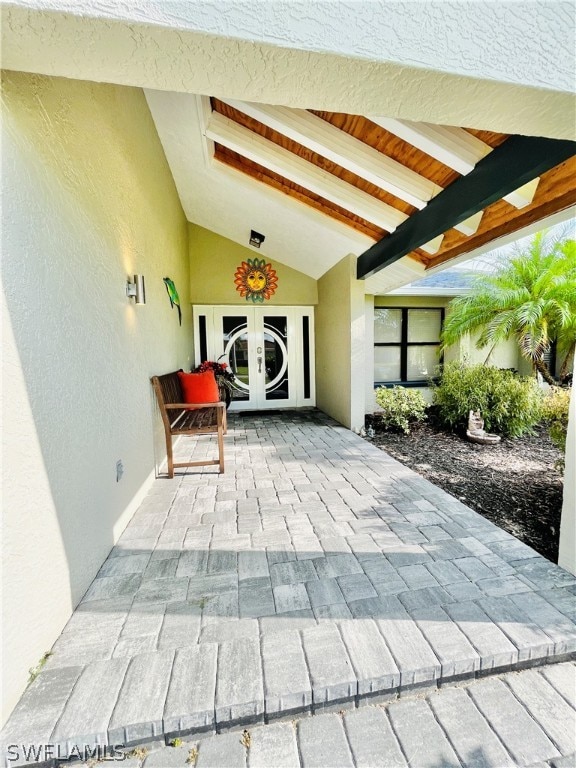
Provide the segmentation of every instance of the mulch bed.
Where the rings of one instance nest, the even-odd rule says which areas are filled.
[[[497,446],[482,446],[468,442],[465,438],[441,430],[427,423],[413,427],[409,435],[380,431],[375,423],[376,434],[372,442],[497,525],[509,532],[552,561],[557,562],[559,533],[563,489],[562,474],[554,467],[561,454],[551,442],[545,429],[538,427],[535,435],[512,439],[503,438]]]

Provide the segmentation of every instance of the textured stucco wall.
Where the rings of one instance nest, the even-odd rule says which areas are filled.
[[[191,358],[191,319],[186,222],[142,91],[137,89],[4,72],[2,167],[4,194],[2,216],[3,350],[2,623],[2,720],[6,717],[25,686],[29,670],[52,644],[122,530],[155,470],[154,435],[158,437],[148,376],[188,364]],[[146,275],[147,305],[136,307],[125,296],[126,276],[135,272]],[[182,329],[170,308],[162,279],[168,274],[180,289],[184,314]],[[121,458],[126,473],[118,484],[114,464]],[[162,442],[156,441],[156,457],[161,460]]]
[[[521,357],[517,344],[513,339],[500,343],[492,350],[488,347],[478,349],[476,346],[477,333],[469,339],[465,353],[468,360],[471,364],[481,363],[501,368],[514,368],[518,371]]]
[[[243,246],[197,225],[189,224],[190,274],[190,293],[192,304],[239,304],[246,305],[246,299],[241,297],[234,282],[234,276],[237,269],[243,261],[256,258],[271,261],[258,249]],[[278,286],[274,295],[266,301],[266,305],[299,305],[310,306],[318,303],[317,281],[312,278],[279,262],[272,261],[272,266],[276,271],[278,279]]]
[[[365,348],[366,304],[363,283],[355,279],[356,258],[348,255],[318,280],[318,301],[315,324],[316,352],[316,401],[319,408],[349,428],[361,427],[364,421],[365,401]]]
[[[365,397],[365,414],[373,413],[376,407],[374,392],[374,310],[376,297],[368,294],[365,298],[365,358],[364,373]]]
[[[122,2],[107,0],[14,0],[4,12],[2,55],[5,67],[180,92],[212,94],[276,104],[363,114],[383,114],[407,119],[531,134],[569,137],[573,136],[574,20],[572,4],[566,0],[551,2],[496,2],[347,0],[336,2],[237,0]]]
[[[400,61],[407,66],[424,66],[445,72],[460,72],[472,77],[479,74],[504,81],[536,84],[571,90],[573,83],[569,69],[574,26],[573,5],[565,0],[550,3],[477,0],[463,8],[459,0],[428,0],[424,2],[409,0],[336,0],[328,9],[323,3],[304,0],[198,0],[191,4],[188,0],[152,0],[120,3],[113,0],[13,0],[14,4],[30,8],[61,10],[72,14],[98,16],[106,20],[145,21],[167,28],[201,31],[213,35],[225,35],[233,39],[259,41],[282,47],[292,46],[307,51],[337,52],[370,60],[388,59]],[[538,54],[527,61],[524,69],[519,69],[518,60],[524,60],[527,51]],[[490,56],[486,57],[482,42],[491,41]],[[440,45],[444,55],[439,59],[437,53]],[[553,34],[557,48],[547,36]]]
[[[572,388],[565,456],[564,489],[560,533],[559,555],[558,564],[576,576],[576,397]],[[576,375],[576,366],[573,371]]]

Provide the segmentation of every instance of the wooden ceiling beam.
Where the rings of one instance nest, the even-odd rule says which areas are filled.
[[[343,223],[374,241],[378,240],[385,234],[383,230],[340,207],[300,186],[293,183],[267,169],[216,143],[215,148],[214,159],[220,163],[243,174],[256,182],[264,184],[290,197],[293,201],[301,203],[329,217],[338,222]]]
[[[536,195],[532,203],[521,209],[513,209],[503,200],[499,200],[484,210],[481,224],[477,232],[471,236],[463,236],[454,229],[447,231],[441,249],[434,257],[434,262],[447,260],[468,253],[474,253],[478,247],[484,248],[492,240],[513,232],[562,210],[576,202],[576,187],[574,183],[576,176],[576,155],[541,175]]]
[[[359,257],[357,273],[359,279],[365,278],[393,263],[435,237],[468,218],[576,154],[576,142],[514,135],[509,138],[481,160],[469,174],[458,179],[430,202],[425,209],[415,213],[395,231],[378,242]]]
[[[296,155],[214,111],[205,126],[205,135],[212,140],[294,183],[318,195],[389,232],[393,231],[408,218],[404,213],[330,174]],[[433,243],[422,243],[422,248],[426,253],[435,254],[441,246],[441,240],[435,239]]]
[[[415,207],[422,210],[430,199],[440,192],[442,188],[358,139],[337,128],[309,111],[278,106],[273,106],[223,99],[224,103],[331,161]]]
[[[362,141],[343,131],[309,111],[284,107],[222,99],[223,103],[317,154],[328,159],[357,176],[419,209],[423,209],[429,200],[441,192],[443,188]],[[456,228],[468,235],[473,234],[478,227],[481,216],[470,221],[459,223]],[[430,245],[427,250],[431,253],[435,252]],[[484,146],[478,139],[471,138]]]
[[[368,119],[393,134],[415,146],[422,151],[463,175],[470,173],[479,161],[493,151],[490,146],[462,128],[457,127],[434,125],[426,123],[417,123],[379,116],[369,116]],[[533,199],[539,179],[535,178],[531,180],[527,188],[516,189],[502,198],[517,208],[522,208],[529,204]]]
[[[288,151],[217,113],[213,112],[206,126],[206,136],[235,152],[326,199],[375,224],[388,232],[392,231],[408,218],[405,214],[344,182]]]

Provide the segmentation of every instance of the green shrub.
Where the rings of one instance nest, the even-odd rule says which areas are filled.
[[[434,401],[440,423],[454,430],[464,430],[467,424],[470,410],[480,410],[486,430],[514,438],[533,431],[533,427],[541,418],[542,395],[535,379],[526,377],[519,377],[512,371],[480,364],[468,366],[458,362],[452,362],[445,365],[438,385],[433,387]]]
[[[552,442],[563,452],[565,452],[566,441],[571,390],[566,388],[552,387],[543,399],[542,408],[542,417],[547,426]]]
[[[377,388],[375,394],[376,402],[383,411],[376,414],[380,423],[384,429],[409,433],[411,423],[423,421],[426,417],[425,413],[427,405],[421,393],[417,390],[395,386],[391,389],[383,387]]]

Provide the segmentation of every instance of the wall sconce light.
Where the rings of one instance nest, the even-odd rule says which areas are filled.
[[[130,298],[135,298],[135,304],[142,305],[146,303],[144,275],[134,274],[134,282],[131,282],[129,277],[126,286],[126,295]]]
[[[251,232],[249,242],[250,245],[259,248],[265,239],[264,235],[253,230]]]

